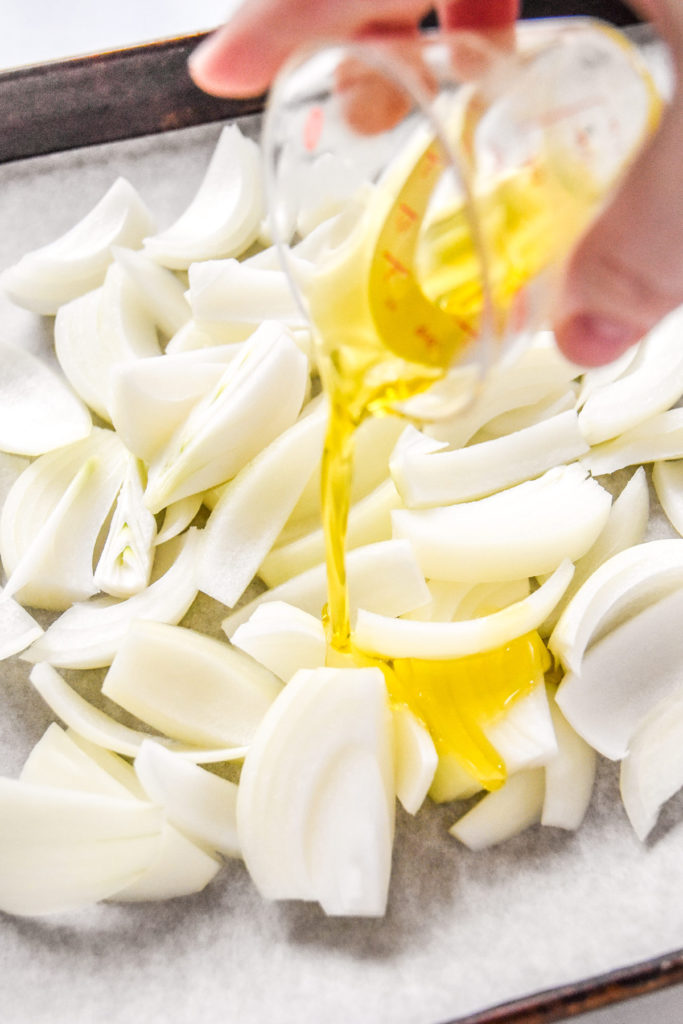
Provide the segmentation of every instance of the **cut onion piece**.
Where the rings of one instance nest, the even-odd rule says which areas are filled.
[[[314,669],[324,665],[326,653],[326,640],[322,621],[299,608],[281,601],[271,601],[257,607],[249,619],[236,629],[231,638],[232,645],[246,653],[286,682],[300,669]]]
[[[76,735],[75,739],[78,743],[82,738],[99,747],[131,757],[136,756],[143,741],[151,738],[150,734],[125,726],[88,702],[69,686],[52,666],[46,663],[39,663],[30,671],[30,681],[51,709]],[[246,753],[246,747],[237,747],[217,749],[204,749],[175,743],[163,737],[151,737],[156,741],[169,747],[179,756],[195,763],[217,763],[243,759]]]
[[[540,821],[544,796],[544,770],[540,768],[516,773],[509,778],[501,789],[487,794],[448,830],[451,834],[470,849],[476,851],[482,850],[507,840]]]
[[[590,576],[604,563],[616,554],[641,542],[646,534],[649,517],[649,490],[645,470],[641,466],[633,475],[613,503],[605,526],[592,546],[575,564],[575,574],[563,597],[541,628],[542,636],[548,636],[555,627],[566,606]]]
[[[231,608],[235,605],[255,575],[292,511],[321,456],[327,419],[326,405],[319,403],[277,437],[243,468],[226,487],[211,512],[204,531],[203,548],[198,570],[199,587],[203,592]]]
[[[1,284],[15,302],[37,313],[54,314],[61,305],[99,286],[112,259],[111,246],[115,244],[136,248],[154,228],[150,214],[135,190],[124,178],[118,178],[101,200],[82,220],[57,240],[24,256],[19,263],[5,271],[0,278]]]
[[[501,610],[510,605],[527,597],[530,592],[530,582],[528,578],[520,580],[469,585],[449,619],[453,620],[464,620],[484,616]],[[438,621],[439,617],[435,615],[431,617]],[[435,581],[431,584],[432,588],[439,581]]]
[[[392,530],[390,513],[402,505],[393,482],[386,479],[374,492],[352,506],[349,512],[347,533],[345,539],[345,550],[349,551],[361,546],[390,539]],[[325,557],[325,545],[322,527],[289,543],[273,548],[259,567],[258,576],[271,588],[323,561]]]
[[[225,366],[241,353],[241,345],[215,346],[209,353],[193,352],[154,357],[118,365],[112,372],[111,414],[115,429],[131,452],[147,462],[152,462],[189,415],[194,405],[215,387],[225,371]]]
[[[581,461],[584,466],[595,476],[612,473],[629,466],[672,459],[683,459],[683,409],[673,409],[653,416],[614,439],[595,446]]]
[[[0,451],[0,515],[4,505],[5,499],[13,486],[24,471],[30,464],[30,459]]]
[[[427,432],[438,440],[446,441],[454,448],[462,447],[489,421],[511,410],[534,405],[550,395],[557,395],[577,376],[579,370],[563,358],[555,347],[532,347],[524,351],[514,363],[502,362],[491,369],[483,383],[476,401],[467,409],[450,419],[430,425]]]
[[[578,384],[571,383],[557,393],[552,393],[537,403],[517,409],[513,409],[489,421],[485,425],[473,438],[473,442],[487,441],[502,437],[517,431],[524,430],[553,418],[569,410],[576,410]]]
[[[681,346],[681,337],[683,333],[683,309],[678,309],[665,318],[640,344],[638,352],[625,373],[618,379],[596,390],[587,398],[579,416],[579,422],[583,435],[592,446],[623,434],[654,415],[670,409],[683,394],[683,350]]]
[[[100,589],[94,577],[92,566],[94,550],[100,530],[113,505],[125,471],[125,449],[114,447],[104,459],[93,456],[86,460],[27,548],[12,569],[4,591],[5,596],[16,595],[22,604],[45,609],[62,610],[95,594]]]
[[[178,539],[180,551],[169,569],[146,589],[123,601],[115,601],[108,597],[94,599],[89,602],[74,604],[51,625],[39,640],[21,655],[23,659],[32,662],[47,661],[56,666],[70,668],[93,668],[109,665],[129,627],[135,620],[142,619],[175,624],[183,617],[196,597],[197,589],[194,570],[200,533],[193,528]],[[173,541],[163,549],[177,543]]]
[[[57,374],[40,359],[24,349],[0,343],[0,449],[5,452],[20,455],[35,456],[62,447],[85,437],[90,433],[92,422],[88,410]]]
[[[396,794],[406,812],[415,815],[422,805],[433,781],[438,761],[438,757],[434,743],[428,731],[407,706],[396,706],[393,711],[395,762],[395,780]]]
[[[611,496],[578,465],[550,469],[539,479],[519,484],[505,491],[472,502],[423,510],[398,510],[392,513],[395,536],[409,539],[424,573],[427,578],[474,582],[512,580],[551,572],[565,559],[575,560],[587,551],[605,525],[611,504]]]
[[[65,493],[86,462],[94,458],[105,472],[108,465],[114,474],[119,467],[122,474],[125,463],[125,451],[120,441],[111,431],[94,428],[83,440],[40,456],[18,477],[5,499],[0,520],[0,552],[5,570],[10,575],[35,543],[36,537],[62,500]],[[83,539],[79,537],[75,540],[80,544]],[[108,510],[104,508],[102,521]],[[113,504],[114,494],[109,504]]]
[[[549,648],[565,667],[575,672],[580,672],[584,653],[589,644],[649,604],[683,585],[683,538],[651,541],[623,550],[604,563],[588,578],[565,608],[549,640]]]
[[[499,718],[485,727],[485,736],[504,761],[508,776],[522,769],[529,769],[547,765],[557,754],[558,746],[553,721],[542,675],[536,682],[531,692],[512,703]]]
[[[94,756],[88,745],[63,732],[56,724],[52,724],[32,751],[21,773],[22,781],[37,784],[147,802],[147,797],[131,766],[116,755],[101,750]],[[137,900],[166,899],[201,891],[216,874],[220,866],[219,860],[198,847],[165,821],[162,826],[159,852],[144,873],[132,883],[116,893],[116,900]]]
[[[169,503],[210,488],[231,478],[272,441],[296,420],[304,399],[308,377],[308,362],[285,329],[274,322],[264,322],[245,344],[237,359],[230,363],[214,388],[193,409],[149,468],[146,502],[152,512],[158,512]]]
[[[607,758],[618,760],[625,756],[640,724],[659,702],[680,690],[683,659],[683,631],[681,627],[683,612],[683,589],[678,589],[611,631],[589,650],[583,660],[580,674],[571,672],[564,677],[557,694],[557,703],[570,724],[583,739]]]
[[[652,479],[658,499],[668,519],[679,535],[683,535],[683,461],[671,461],[669,462],[658,462],[653,466]]]
[[[384,541],[350,552],[347,563],[350,605],[353,612],[360,607],[390,616],[402,615],[429,602],[430,594],[410,544],[406,541]],[[327,599],[327,583],[325,565],[320,565],[262,594],[227,617],[222,623],[222,628],[230,638],[238,626],[250,618],[257,606],[272,601],[282,601],[292,604],[319,618]]]
[[[573,574],[573,565],[565,560],[541,587],[527,597],[497,612],[471,620],[445,623],[412,621],[375,614],[365,609],[359,610],[353,632],[353,644],[365,653],[393,658],[445,659],[465,656],[497,648],[538,627],[561,597]]]
[[[385,912],[391,865],[394,815],[392,728],[384,677],[378,669],[322,669],[298,672],[281,693],[260,725],[243,766],[237,801],[238,834],[246,865],[259,892],[267,899],[317,900],[329,915],[379,916]]]
[[[412,428],[408,428],[407,437],[400,442],[390,464],[392,476],[407,508],[426,508],[437,505],[448,505],[481,497],[533,478],[558,465],[571,462],[588,451],[588,446],[580,434],[576,411],[570,410],[538,424],[497,439],[450,451],[435,450],[436,442]]]
[[[638,353],[640,345],[636,344],[630,348],[619,357],[607,364],[587,370],[582,374],[580,390],[576,405],[577,409],[581,409],[591,395],[596,391],[617,380],[626,372]]]
[[[639,726],[631,740],[628,753],[621,762],[620,777],[620,790],[625,809],[637,836],[644,841],[655,826],[661,808],[683,785],[683,698],[680,691],[665,699],[648,714]]]
[[[209,849],[230,857],[239,856],[236,819],[237,786],[183,759],[152,740],[145,740],[135,760],[135,772],[149,799],[164,809],[167,819],[192,839]]]
[[[282,269],[269,269],[238,262],[234,259],[193,263],[189,269],[189,288],[188,297],[194,318],[200,323],[209,322],[245,323],[258,324],[265,320],[276,320],[291,327],[308,325],[301,308],[295,299],[287,276]],[[290,256],[289,267],[305,289],[312,272],[312,264]]]
[[[191,317],[191,310],[186,298],[183,284],[172,272],[164,268],[141,252],[118,246],[113,246],[111,252],[118,266],[122,268],[128,280],[135,290],[138,299],[155,325],[169,338],[174,335],[186,325]]]
[[[545,791],[541,821],[542,825],[572,830],[577,830],[585,816],[592,794],[596,770],[596,752],[574,730],[566,720],[553,700],[550,700],[550,707],[557,743],[557,753],[545,764]]]
[[[4,824],[0,837],[0,908],[7,913],[31,916],[76,909],[95,901],[111,897],[143,873],[159,854],[162,820],[160,809],[143,802],[34,785],[4,778],[0,780],[0,817]]]
[[[10,657],[21,652],[42,635],[43,629],[24,608],[10,597],[0,593],[0,661]]]
[[[144,504],[143,494],[142,467],[132,455],[127,458],[125,474],[116,502],[114,512],[105,543],[94,574],[94,582],[100,590],[115,597],[126,598],[143,590],[150,582],[156,532],[156,521]]]
[[[177,221],[163,232],[145,239],[145,250],[158,262],[168,267],[178,269],[186,268],[194,261],[241,255],[256,238],[264,212],[261,152],[257,143],[243,136],[236,124],[223,128],[203,180],[193,200]]]
[[[429,790],[429,796],[435,803],[445,803],[457,800],[469,799],[481,791],[481,785],[464,769],[460,760],[454,754],[444,753],[439,758],[435,774]]]
[[[226,644],[185,628],[147,621],[133,622],[121,640],[102,687],[102,693],[154,728],[175,739],[200,746],[238,746],[248,744],[264,714],[281,689],[281,683],[274,675],[247,655]]]
[[[157,546],[176,537],[187,529],[198,513],[202,504],[202,494],[192,495],[171,504],[164,509],[163,523],[155,541]]]

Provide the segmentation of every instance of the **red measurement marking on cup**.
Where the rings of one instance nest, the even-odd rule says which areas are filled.
[[[405,277],[409,275],[408,269],[395,257],[389,251],[385,250],[382,254],[382,257],[388,265],[386,277],[387,280],[394,276],[395,274],[399,274],[401,277]]]
[[[303,141],[305,149],[311,152],[315,150],[319,142],[323,127],[324,121],[324,114],[323,109],[319,106],[314,106],[309,111],[304,124],[303,133]]]
[[[399,233],[403,234],[411,229],[418,219],[418,215],[415,209],[407,203],[400,203],[396,209],[395,226],[395,230]]]

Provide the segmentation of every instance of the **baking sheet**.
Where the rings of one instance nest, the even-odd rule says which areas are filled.
[[[318,1019],[330,1024],[437,1024],[525,995],[635,963],[683,947],[683,856],[683,794],[666,806],[652,839],[643,845],[637,840],[620,805],[617,767],[602,761],[590,813],[578,834],[537,827],[495,850],[472,854],[446,833],[457,814],[454,806],[426,806],[414,820],[399,809],[389,908],[384,920],[327,919],[315,905],[262,902],[239,861],[230,863],[201,895],[158,904],[103,904],[82,912],[43,919],[20,919],[0,914],[0,1004],[5,1024],[92,1024],[97,1021],[178,1024],[192,1021],[288,1024]],[[220,128],[214,125],[30,159],[0,167],[0,269],[70,226],[95,203],[120,173],[134,183],[163,226],[173,220],[196,191]],[[28,665],[14,662],[0,664],[0,773],[14,775],[52,717],[27,682]],[[11,306],[0,298],[1,338],[45,352],[51,324]],[[664,536],[668,528],[655,516],[650,537]],[[189,613],[195,622],[205,616],[208,602],[201,602]],[[247,118],[245,129],[256,134],[259,123]]]

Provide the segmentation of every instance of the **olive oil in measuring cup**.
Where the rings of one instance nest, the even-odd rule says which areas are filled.
[[[541,680],[550,659],[535,633],[495,651],[447,661],[408,659],[379,662],[355,648],[350,620],[344,548],[353,471],[354,431],[367,416],[389,414],[445,376],[454,365],[468,362],[481,374],[503,345],[539,327],[553,282],[562,262],[658,116],[656,94],[634,51],[614,31],[581,21],[531,29],[514,57],[488,53],[488,69],[478,82],[457,82],[457,40],[435,36],[420,39],[410,60],[369,44],[339,45],[309,54],[287,71],[274,90],[266,126],[266,143],[271,159],[271,210],[277,234],[279,202],[292,203],[283,182],[298,181],[302,204],[312,201],[301,184],[317,162],[336,160],[337,178],[347,175],[348,195],[340,202],[338,216],[318,229],[324,236],[310,283],[302,298],[314,331],[320,376],[329,401],[330,415],[322,466],[322,513],[326,544],[328,600],[325,615],[331,658],[381,666],[392,701],[406,704],[428,728],[440,754],[451,754],[487,789],[503,784],[506,766],[484,736],[485,727]],[[407,114],[380,137],[357,135],[346,121],[343,82],[350,61],[356,80],[376,80],[395,92]],[[474,396],[475,376],[471,380],[462,403]]]

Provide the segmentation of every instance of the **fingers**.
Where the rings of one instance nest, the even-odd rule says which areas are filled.
[[[683,100],[680,89],[664,116],[660,129],[632,167],[618,193],[576,249],[569,264],[562,293],[554,314],[555,330],[559,346],[572,361],[589,366],[610,362],[633,344],[683,300]],[[657,16],[660,27],[668,33],[679,69],[683,64],[683,15],[678,0],[641,0],[640,10],[647,6]]]

